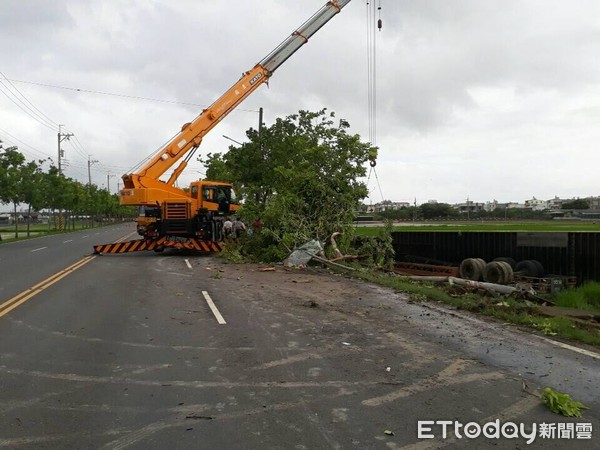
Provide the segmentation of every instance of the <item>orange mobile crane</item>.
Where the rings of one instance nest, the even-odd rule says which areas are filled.
[[[144,239],[94,246],[94,253],[120,253],[147,250],[161,251],[166,247],[182,248],[204,252],[219,251],[222,238],[222,225],[225,216],[238,210],[239,206],[231,184],[204,180],[192,182],[188,191],[175,187],[174,183],[185,168],[206,134],[262,84],[267,82],[275,70],[302,46],[315,33],[342,9],[351,0],[330,0],[299,28],[249,71],[245,72],[239,80],[218,99],[191,122],[184,124],[180,132],[153,157],[137,171],[123,176],[124,187],[119,194],[121,205],[138,206],[143,212],[138,219],[138,232]],[[184,156],[167,181],[158,179]]]

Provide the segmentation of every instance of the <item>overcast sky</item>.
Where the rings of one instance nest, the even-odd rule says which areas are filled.
[[[377,144],[380,148],[377,171],[384,199],[422,203],[432,199],[452,203],[469,200],[523,201],[534,196],[538,198],[599,196],[600,153],[600,2],[596,0],[381,0],[383,28],[377,37]],[[57,131],[52,124],[64,124],[78,139],[63,144],[67,160],[66,175],[87,182],[87,155],[100,162],[93,164],[92,182],[105,187],[108,172],[113,193],[121,175],[154,151],[219,96],[326,2],[322,0],[259,0],[227,1],[205,0],[0,0],[0,70],[33,105],[46,115],[43,126],[3,95],[12,87],[0,74],[0,137],[6,145],[15,144],[30,158],[52,156],[56,162]],[[268,87],[262,86],[205,138],[198,155],[225,151],[230,143],[222,134],[243,142],[247,128],[258,125],[258,108],[264,107],[266,124],[300,109],[316,110],[326,107],[351,124],[351,131],[368,139],[366,21],[366,0],[353,0],[272,76]],[[195,161],[180,179],[184,185],[204,171],[202,165]],[[373,204],[383,198],[372,176],[369,186]],[[142,97],[171,101],[163,102],[131,98]],[[123,95],[105,95],[85,90]]]

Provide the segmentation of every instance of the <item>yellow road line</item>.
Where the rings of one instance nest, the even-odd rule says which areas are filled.
[[[56,273],[13,297],[0,305],[0,318],[52,285],[89,262],[97,256],[92,255],[91,256],[87,256],[64,269]],[[123,241],[136,233],[132,232],[120,238],[117,242]]]
[[[134,231],[124,236],[116,241],[114,242],[122,242],[131,237],[138,234]]]
[[[6,314],[33,297],[84,265],[96,257],[97,256],[87,256],[81,260],[53,275],[49,277],[45,280],[22,292],[0,305],[0,318]]]

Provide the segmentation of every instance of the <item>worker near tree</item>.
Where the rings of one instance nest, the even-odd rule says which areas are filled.
[[[238,239],[243,235],[246,230],[246,226],[242,221],[237,218],[234,218],[232,225],[233,234],[233,238],[237,240]]]
[[[228,216],[223,224],[223,234],[224,238],[225,238],[229,237],[232,233],[233,229],[233,222],[231,221],[229,217]]]

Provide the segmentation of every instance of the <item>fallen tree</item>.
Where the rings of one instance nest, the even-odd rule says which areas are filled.
[[[324,109],[316,112],[304,111],[276,120],[274,124],[259,131],[251,129],[246,132],[248,142],[238,146],[230,146],[227,153],[210,155],[205,162],[207,169],[207,178],[232,182],[245,201],[239,215],[249,224],[260,219],[262,226],[252,232],[245,241],[243,251],[261,261],[281,261],[294,249],[312,239],[322,242],[337,232],[340,239],[335,245],[334,258],[342,256],[350,248],[355,210],[368,193],[365,183],[359,180],[366,175],[366,162],[373,157],[374,147],[348,132],[350,125],[344,120],[335,120],[335,114]]]

